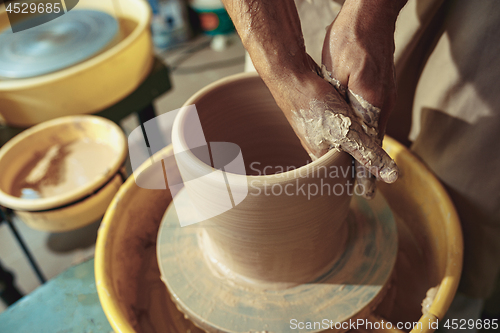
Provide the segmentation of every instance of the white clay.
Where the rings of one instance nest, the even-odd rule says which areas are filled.
[[[424,315],[428,313],[437,294],[439,290],[439,286],[435,286],[437,287],[430,288],[426,293],[426,297],[422,302],[422,314],[424,314]]]
[[[230,142],[239,144],[248,175],[226,174],[232,192],[248,186],[248,196],[237,206],[202,223],[207,226],[204,231],[203,244],[210,261],[216,265],[223,274],[244,277],[250,280],[272,283],[296,284],[308,281],[324,271],[342,253],[345,242],[346,227],[344,222],[348,213],[351,196],[354,191],[352,158],[344,152],[333,150],[310,164],[305,165],[308,158],[300,142],[260,78],[256,77],[252,80],[247,80],[243,91],[241,85],[225,85],[223,91],[215,89],[208,95],[195,96],[195,102],[205,137],[207,142]],[[174,125],[172,140],[180,173],[185,181],[185,186],[197,209],[207,216],[211,216],[222,205],[227,188],[226,183],[209,171],[210,167],[191,154],[178,154],[188,149],[190,142],[199,142],[190,136],[196,129],[190,127],[187,113],[181,111]],[[311,124],[305,128],[319,131],[332,122],[344,126],[345,131],[338,136],[346,135],[349,128],[350,119],[341,115],[326,114],[324,118],[325,123]],[[277,166],[292,167],[289,172],[263,175],[265,170],[278,170]],[[186,182],[187,177],[202,180],[195,185],[191,182]],[[319,101],[312,108],[321,107]]]

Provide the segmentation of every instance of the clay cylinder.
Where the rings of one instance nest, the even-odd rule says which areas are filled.
[[[199,227],[199,243],[207,260],[218,272],[236,280],[262,285],[287,286],[312,281],[327,271],[344,250],[347,229],[345,223],[354,186],[352,159],[348,154],[332,151],[312,162],[267,88],[261,79],[254,74],[240,74],[217,82],[205,88],[188,100],[174,122],[172,138],[177,164],[193,206],[204,221],[189,227]]]

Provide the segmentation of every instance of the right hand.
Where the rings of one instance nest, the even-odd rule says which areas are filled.
[[[391,183],[398,178],[398,169],[394,162],[380,146],[381,140],[373,132],[366,128],[366,124],[335,88],[323,79],[321,70],[306,52],[301,31],[300,21],[294,2],[289,0],[223,0],[227,10],[231,17],[246,49],[249,53],[256,69],[270,90],[277,103],[284,113],[306,150],[314,157],[320,157],[332,148],[338,148],[347,152],[379,179]],[[369,16],[374,4],[385,15],[387,8],[391,9],[391,5],[406,0],[347,0],[343,8],[349,3],[354,4],[359,3],[370,8],[364,13]]]
[[[377,179],[390,183],[394,182],[398,176],[398,169],[395,163],[381,147],[378,137],[367,134],[363,128],[364,124],[362,120],[339,92],[318,74],[320,68],[308,57],[307,63],[303,64],[310,69],[302,71],[297,75],[289,75],[286,81],[271,80],[266,82],[276,101],[284,113],[308,153],[317,158],[323,155],[332,148],[338,148],[352,155],[359,163],[367,168]]]

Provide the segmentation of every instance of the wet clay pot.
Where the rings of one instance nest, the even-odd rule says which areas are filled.
[[[269,283],[279,287],[311,281],[326,271],[343,252],[346,241],[346,219],[354,187],[352,175],[352,157],[335,150],[312,162],[267,88],[259,76],[252,72],[233,76],[208,86],[189,99],[179,113],[174,123],[172,138],[176,161],[188,195],[190,211],[197,214],[190,223],[200,222],[199,241],[207,261],[219,273],[239,281],[269,287]],[[182,219],[182,211],[176,214]]]

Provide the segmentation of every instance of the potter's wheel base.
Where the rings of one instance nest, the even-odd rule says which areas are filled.
[[[209,332],[253,332],[257,331],[278,332],[303,332],[290,324],[295,320],[299,322],[321,322],[325,319],[334,323],[366,317],[383,298],[395,262],[397,251],[397,234],[394,218],[382,195],[378,193],[375,199],[367,201],[359,197],[352,198],[348,220],[349,234],[345,252],[326,274],[314,281],[285,289],[275,290],[266,290],[253,288],[235,283],[213,272],[199,245],[199,234],[203,232],[204,224],[200,223],[185,227],[180,227],[174,205],[171,203],[162,220],[158,236],[157,248],[159,265],[162,278],[178,308],[196,325]],[[180,198],[187,193],[183,189],[179,194]],[[313,332],[323,331],[327,327],[321,327]]]

